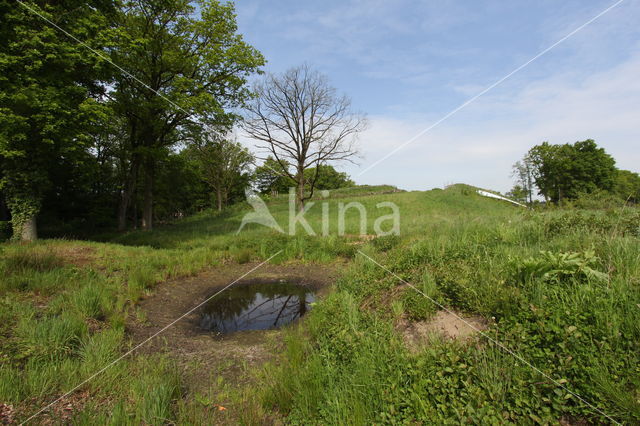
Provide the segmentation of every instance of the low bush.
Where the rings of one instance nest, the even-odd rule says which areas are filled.
[[[544,214],[531,219],[537,221],[544,229],[545,236],[553,237],[559,234],[566,234],[580,231],[585,232],[592,232],[600,234],[611,234],[626,235],[636,237],[640,237],[640,210],[633,208],[608,211],[564,211]]]
[[[511,260],[511,265],[514,271],[514,276],[518,282],[526,282],[530,280],[539,278],[546,282],[560,283],[567,282],[568,280],[593,282],[600,283],[606,283],[609,278],[607,274],[597,270],[599,260],[594,251],[590,250],[582,252],[575,252],[555,253],[548,251],[541,251],[539,256],[522,259],[517,259]]]
[[[387,235],[389,236],[384,236],[376,238],[372,240],[372,244],[377,250],[381,252],[385,252],[390,250],[398,245],[400,241],[400,237],[396,235]]]

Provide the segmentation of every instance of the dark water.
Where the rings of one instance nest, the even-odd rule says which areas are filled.
[[[203,329],[219,333],[228,333],[245,330],[263,330],[281,327],[301,317],[310,309],[310,305],[315,299],[314,294],[310,289],[287,282],[271,282],[267,283],[256,283],[237,285],[230,288],[214,298],[204,306],[199,326]]]

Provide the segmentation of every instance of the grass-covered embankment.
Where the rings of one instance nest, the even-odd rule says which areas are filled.
[[[205,212],[150,232],[103,235],[99,238],[103,243],[82,241],[46,240],[27,245],[5,243],[0,246],[0,403],[15,420],[21,421],[64,394],[127,351],[134,343],[126,332],[129,321],[144,321],[144,313],[139,310],[138,301],[163,281],[185,277],[228,263],[258,262],[280,252],[273,262],[331,262],[336,259],[351,260],[356,252],[348,239],[334,236],[323,238],[308,236],[290,237],[256,225],[250,225],[240,235],[235,235],[248,206],[238,206],[224,213]],[[196,398],[186,392],[187,385],[170,358],[145,354],[141,350],[117,363],[33,421],[37,423],[47,416],[83,424],[116,423],[210,422],[224,419],[227,414],[234,419],[259,419],[267,415],[257,406],[239,408],[246,395],[227,387],[212,383],[213,394]],[[281,223],[286,224],[287,205],[275,203],[271,210]],[[346,231],[353,234],[359,232],[354,212],[348,216]],[[235,413],[216,412],[212,407],[213,402],[225,402]],[[314,212],[309,219],[316,228],[319,215]],[[374,203],[381,201],[376,197],[367,197],[366,203]]]
[[[131,344],[125,325],[140,315],[136,302],[163,280],[190,275],[226,262],[242,263],[265,259],[282,249],[273,262],[332,262],[338,258],[351,263],[329,297],[317,304],[300,327],[290,330],[282,359],[266,375],[265,384],[240,391],[213,386],[210,394],[197,398],[185,392],[185,380],[168,357],[137,353],[113,366],[72,395],[73,411],[55,411],[53,417],[67,415],[76,423],[200,423],[231,419],[250,423],[277,416],[293,423],[388,423],[417,422],[553,423],[563,419],[611,422],[556,384],[481,337],[477,343],[433,342],[416,354],[405,348],[396,327],[398,319],[427,320],[437,311],[433,303],[358,253],[362,251],[445,306],[463,312],[479,314],[493,323],[485,333],[521,355],[525,360],[620,422],[632,424],[640,421],[640,258],[639,217],[638,210],[529,212],[499,201],[481,198],[463,186],[442,190],[329,199],[331,236],[287,236],[253,224],[235,236],[246,207],[241,206],[222,214],[204,213],[152,231],[102,237],[110,243],[47,240],[30,246],[3,244],[0,265],[0,403],[12,404],[20,421],[124,353]],[[381,238],[357,245],[358,211],[348,211],[345,237],[337,236],[337,202],[361,201],[369,213],[367,232],[371,232],[374,219],[390,212],[375,206],[381,201],[394,201],[401,210],[401,236]],[[276,201],[270,209],[281,225],[286,226],[287,205]],[[316,232],[320,234],[321,206],[317,204],[306,217]],[[225,402],[226,412],[213,410],[211,404]]]
[[[295,423],[353,424],[423,422],[428,424],[455,423],[556,423],[560,420],[636,424],[640,419],[640,213],[636,210],[523,212],[515,209],[508,211],[494,201],[493,207],[458,187],[450,191],[408,195],[416,200],[403,210],[403,237],[379,239],[361,250],[442,305],[463,312],[480,314],[492,322],[485,334],[515,352],[525,363],[481,336],[476,344],[443,341],[431,344],[416,354],[407,350],[394,326],[401,317],[417,320],[429,319],[438,309],[432,301],[405,285],[392,275],[362,256],[357,257],[349,272],[339,282],[335,292],[309,315],[304,330],[290,334],[281,373],[264,394],[266,404],[282,411]],[[572,392],[596,406],[602,413],[580,401]]]

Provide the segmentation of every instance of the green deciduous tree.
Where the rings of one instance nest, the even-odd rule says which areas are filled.
[[[508,198],[521,203],[529,203],[529,191],[520,185],[515,185],[510,191],[505,194]]]
[[[517,193],[519,198],[517,201],[532,204],[533,202],[534,183],[533,168],[531,158],[527,155],[520,161],[516,162],[513,166],[512,175],[515,179],[516,183],[513,190],[518,190],[513,194]]]
[[[96,55],[87,54],[87,49],[41,18],[46,18],[94,48],[100,48],[101,33],[109,26],[109,18],[113,13],[113,2],[104,0],[86,1],[27,1],[22,5],[12,1],[0,0],[0,120],[0,163],[3,171],[0,185],[11,213],[14,237],[29,241],[37,238],[36,218],[41,208],[44,195],[51,184],[52,168],[60,164],[61,158],[66,162],[83,161],[91,141],[88,135],[91,123],[102,107],[91,97],[101,89],[96,82],[105,76]]]
[[[532,148],[526,155],[526,160],[531,167],[531,171],[535,184],[546,200],[556,203],[566,199],[574,199],[581,194],[590,194],[597,190],[611,191],[614,187],[616,174],[615,161],[603,148],[599,148],[593,140],[589,139],[572,144],[554,145],[545,142]]]
[[[210,205],[210,187],[203,181],[201,172],[197,163],[187,151],[186,149],[179,153],[171,153],[159,161],[155,185],[155,209],[154,214],[161,219],[172,219],[184,217],[202,210]]]
[[[273,194],[286,193],[290,187],[295,186],[295,181],[288,176],[288,175],[281,171],[281,165],[273,157],[269,156],[265,160],[262,165],[256,167],[252,180],[259,192],[266,194],[268,193]],[[288,163],[284,163],[287,170],[291,169]]]
[[[629,200],[630,202],[637,203],[640,201],[640,174],[625,170],[618,170],[614,187],[614,190],[617,195],[624,200]]]
[[[143,176],[143,228],[152,228],[154,183],[159,160],[167,153],[167,149],[185,139],[187,130],[197,124],[206,124],[229,128],[237,117],[228,110],[241,104],[251,95],[246,86],[246,78],[264,64],[264,59],[258,51],[244,42],[237,29],[233,5],[212,0],[140,0],[125,2],[119,18],[119,29],[115,32],[111,54],[112,60],[128,72],[118,74],[114,86],[115,109],[127,122],[129,155],[127,172],[124,178],[119,211],[119,228],[126,226],[126,214],[139,176]]]
[[[315,185],[318,190],[328,190],[354,186],[355,182],[351,180],[345,172],[339,172],[331,165],[322,164],[317,167],[310,168],[305,171],[306,179],[307,182],[311,182],[315,179],[316,183]],[[316,180],[315,178],[316,172],[318,176]]]
[[[189,150],[199,168],[201,177],[213,190],[216,200],[217,209],[220,211],[227,205],[234,190],[238,188],[242,191],[249,185],[250,177],[250,167],[254,160],[253,155],[238,142],[212,132],[205,132],[202,136],[197,138]]]

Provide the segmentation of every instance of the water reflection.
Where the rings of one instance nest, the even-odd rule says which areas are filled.
[[[203,312],[200,323],[200,328],[220,333],[229,333],[244,330],[262,330],[280,327],[291,322],[304,315],[310,308],[310,304],[315,300],[314,293],[307,288],[287,282],[278,282],[276,283],[255,283],[234,286],[217,296],[204,306]]]

